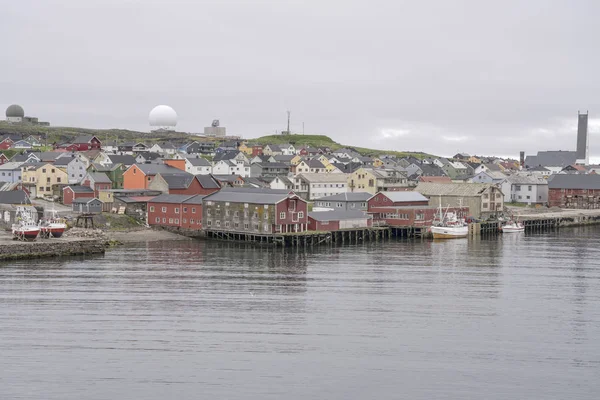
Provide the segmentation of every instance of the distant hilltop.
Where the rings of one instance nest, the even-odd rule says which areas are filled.
[[[189,133],[166,130],[157,130],[149,132],[144,132],[120,129],[94,129],[74,127],[66,127],[12,124],[0,120],[0,136],[9,135],[21,135],[25,136],[32,135],[41,137],[48,143],[62,143],[69,142],[80,135],[93,135],[102,141],[138,141],[148,143],[167,141],[178,142],[183,142],[208,140],[213,141],[232,140],[232,137],[204,137]],[[417,158],[434,156],[420,152],[380,150],[343,145],[324,135],[309,135],[291,134],[289,135],[271,135],[249,139],[239,139],[239,141],[245,141],[251,144],[257,144],[261,145],[274,144],[278,145],[288,143],[295,145],[318,147],[328,147],[332,150],[343,148],[351,148],[364,155],[375,156],[386,154],[394,155],[402,157],[407,156],[413,156]]]

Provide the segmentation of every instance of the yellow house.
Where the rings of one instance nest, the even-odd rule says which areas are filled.
[[[326,156],[321,154],[321,155],[318,156],[317,159],[318,160],[324,165],[327,167],[327,166],[331,164],[329,160]]]
[[[374,195],[377,193],[377,188],[376,184],[377,178],[370,170],[364,168],[360,168],[348,175],[348,187],[350,192],[366,192],[370,193]]]
[[[242,142],[238,147],[238,149],[239,151],[244,153],[245,154],[252,155],[252,147],[247,145],[247,143],[246,142]]]
[[[50,163],[36,163],[28,165],[26,163],[22,168],[22,182],[29,190],[32,197],[43,197],[55,195],[60,195],[62,192],[62,187],[68,185],[68,174],[63,170]]]
[[[384,164],[384,163],[381,159],[377,158],[374,158],[373,167],[378,168],[382,167]]]
[[[408,187],[408,180],[405,174],[394,169],[382,169],[360,168],[348,175],[348,187],[350,192],[367,192],[374,195],[380,191],[390,191],[397,190]]]
[[[326,169],[327,174],[328,173],[337,172],[341,173],[342,171],[334,165],[331,163],[326,163],[328,164],[324,164]]]
[[[291,165],[297,165],[302,161],[302,157],[299,155],[297,155],[291,159],[290,162]]]
[[[467,160],[467,161],[472,163],[476,163],[480,164],[481,162],[481,160],[475,156],[470,156]]]

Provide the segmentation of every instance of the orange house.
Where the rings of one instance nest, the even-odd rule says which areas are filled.
[[[148,186],[157,174],[162,173],[180,173],[179,169],[169,165],[163,164],[132,164],[123,174],[123,189],[148,189]]]
[[[181,170],[186,172],[186,160],[184,159],[168,159],[164,160],[165,164]]]

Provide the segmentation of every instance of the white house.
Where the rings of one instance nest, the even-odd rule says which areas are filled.
[[[250,165],[242,161],[226,160],[222,160],[214,163],[212,170],[212,174],[217,175],[238,175],[242,177],[249,177],[251,172],[250,171]]]
[[[202,157],[188,157],[185,164],[186,172],[196,175],[208,175],[212,173],[212,166],[209,161]]]
[[[305,173],[295,176],[293,181],[294,185],[294,191],[300,196],[307,200],[311,200],[323,197],[348,192],[348,179],[346,174],[335,174],[313,173]]]
[[[543,177],[539,175],[526,173],[524,174],[521,173],[508,176],[500,185],[501,190],[504,195],[504,203],[515,202],[529,204],[544,204],[548,202],[548,181]]]

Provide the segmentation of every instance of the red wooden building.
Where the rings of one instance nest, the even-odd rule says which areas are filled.
[[[99,191],[104,190],[108,190],[112,188],[112,182],[105,173],[101,172],[88,172],[82,181],[82,186],[86,186],[91,188],[94,192],[94,197],[99,197]]]
[[[356,210],[334,210],[330,211],[310,212],[308,216],[308,230],[317,231],[336,231],[346,229],[354,229],[367,228],[372,226],[372,217],[364,212]]]
[[[429,206],[429,199],[417,192],[411,191],[387,191],[385,192],[380,192],[371,197],[367,202],[367,210],[369,211],[373,208],[386,207],[395,206],[393,207],[404,206]]]
[[[378,225],[401,226],[427,227],[432,225],[432,224],[440,210],[436,207],[424,206],[384,206],[380,207],[370,207],[369,212],[373,218],[374,224]],[[445,207],[443,212],[447,211],[454,212],[460,218],[466,218],[469,214],[469,207],[451,207],[447,209]]]
[[[217,192],[204,198],[203,207],[203,213],[204,229],[207,230],[266,235],[275,233],[302,232],[307,230],[308,217],[307,212],[307,202],[291,191],[254,188],[247,188],[224,188]]]
[[[548,182],[548,205],[551,207],[556,207],[578,209],[596,209],[600,208],[600,175],[594,174],[555,174]]]
[[[262,155],[263,153],[263,147],[265,146],[259,145],[256,145],[252,146],[252,157],[254,157],[258,155]]]
[[[85,136],[80,136],[75,139],[66,149],[71,150],[81,151],[101,149],[101,142],[96,136],[90,135]]]
[[[0,150],[5,150],[9,149],[13,146],[14,142],[9,136],[5,137],[0,141]]]
[[[77,185],[71,185],[63,188],[63,204],[67,205],[71,205],[75,199],[88,198],[94,198],[95,196],[94,190],[87,186]]]
[[[203,195],[184,195],[162,194],[148,201],[148,225],[155,226],[172,227],[193,230],[202,230],[202,203]]]

